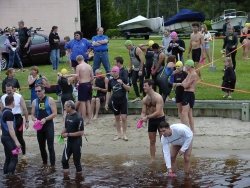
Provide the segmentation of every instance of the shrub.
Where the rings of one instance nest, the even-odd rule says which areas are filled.
[[[109,29],[104,33],[110,38],[121,36],[121,34],[118,29],[119,28],[115,29]]]
[[[212,30],[211,23],[211,21],[209,20],[205,20],[204,23],[207,27],[208,30]]]

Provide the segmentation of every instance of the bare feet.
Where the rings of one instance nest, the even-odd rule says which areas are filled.
[[[124,135],[123,139],[126,141],[128,141],[128,139],[126,135]]]
[[[141,101],[140,97],[138,97],[130,102],[134,103],[133,102]]]
[[[98,115],[95,115],[93,118],[93,120],[97,119],[98,117]]]
[[[113,139],[115,141],[119,140],[120,139],[122,138],[118,135],[118,136]]]
[[[22,160],[26,160],[26,155],[23,155],[21,159]]]

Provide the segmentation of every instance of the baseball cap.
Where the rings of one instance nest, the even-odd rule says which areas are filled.
[[[181,61],[177,61],[176,64],[176,66],[182,67],[183,65]]]
[[[112,71],[117,72],[121,71],[120,70],[118,66],[114,66],[112,69]]]
[[[154,43],[153,39],[152,41],[151,39],[148,43],[149,46],[152,46]]]
[[[67,69],[63,68],[62,70],[61,68],[61,74],[63,74],[63,75],[68,73]]]
[[[132,41],[130,40],[126,40],[125,42],[125,46],[127,46],[132,45]]]
[[[187,60],[185,64],[190,66],[193,67],[194,67],[194,61],[190,59],[188,60]]]

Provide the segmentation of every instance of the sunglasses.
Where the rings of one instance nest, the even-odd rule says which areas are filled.
[[[113,73],[118,71],[112,71]]]
[[[73,35],[76,36],[80,36],[78,33],[77,35]]]
[[[35,90],[36,93],[39,92],[43,91],[41,90]]]
[[[177,66],[175,67],[179,67],[181,66]]]

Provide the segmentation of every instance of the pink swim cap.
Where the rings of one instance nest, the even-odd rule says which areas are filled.
[[[176,32],[173,32],[170,34],[171,38],[177,38],[178,36]]]
[[[112,71],[117,72],[121,71],[120,70],[118,66],[114,66],[112,69]]]

